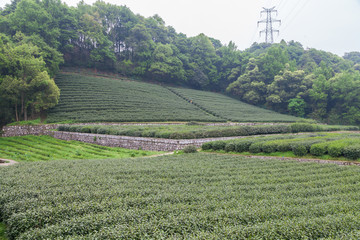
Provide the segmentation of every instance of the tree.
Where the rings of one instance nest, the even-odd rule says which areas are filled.
[[[2,80],[0,86],[0,91],[5,99],[9,102],[14,105],[15,117],[17,121],[20,119],[18,112],[18,107],[20,104],[20,112],[23,116],[24,121],[28,119],[28,110],[30,109],[32,113],[39,112],[57,104],[59,98],[60,92],[53,79],[52,80],[46,71],[45,63],[39,54],[39,50],[37,47],[30,44],[22,43],[16,45],[9,43],[1,45],[1,57],[7,58],[6,64],[1,67],[7,69],[6,74],[2,76]],[[3,69],[2,72],[6,72]]]
[[[360,73],[356,72],[355,73],[347,72],[339,73],[329,80],[330,97],[329,108],[330,108],[329,121],[332,123],[349,124],[360,124]]]
[[[242,68],[244,58],[242,53],[238,50],[236,44],[230,41],[228,45],[222,46],[216,51],[217,55],[219,56],[219,60],[216,62],[216,66],[218,70],[219,78],[219,83],[221,90],[225,90],[230,83],[237,79],[241,74],[243,69]]]
[[[255,62],[255,58],[251,58],[247,66],[245,74],[241,75],[236,81],[230,84],[226,90],[228,92],[251,104],[265,104],[266,91],[265,76],[260,72],[258,67]]]
[[[59,46],[59,42],[60,32],[50,13],[46,11],[46,9],[41,6],[38,1],[32,0],[23,0],[18,3],[15,11],[8,16],[11,31],[7,34],[13,35],[19,31],[23,33],[28,36],[35,34],[39,35],[49,46],[56,48]]]
[[[210,39],[204,34],[199,34],[198,36],[190,38],[190,51],[191,57],[190,61],[194,63],[195,71],[195,75],[199,75],[199,76],[204,74],[208,80],[206,82],[202,87],[210,87],[208,86],[216,87],[218,83],[219,76],[218,75],[218,71],[215,65],[218,60],[218,56],[216,54],[215,48],[212,43]]]
[[[178,82],[184,81],[185,76],[185,72],[183,68],[183,65],[180,59],[176,57],[175,53],[177,49],[174,45],[166,44],[166,45],[158,43],[156,48],[153,53],[152,62],[149,71],[154,78],[161,81],[169,82],[176,81],[180,81]]]
[[[293,98],[288,101],[288,109],[291,114],[295,116],[302,117],[306,116],[305,115],[305,112],[306,104],[304,100],[305,99],[299,98]]]
[[[348,52],[350,53],[345,53],[344,57],[343,57],[344,59],[352,61],[355,64],[360,64],[360,52]]]
[[[308,95],[308,91],[311,87],[312,82],[308,81],[305,77],[305,72],[301,70],[295,71],[285,70],[282,74],[275,76],[274,80],[267,88],[267,92],[268,96],[266,99],[267,105],[278,111],[284,112],[288,110],[288,105],[290,100],[295,98],[302,99]]]

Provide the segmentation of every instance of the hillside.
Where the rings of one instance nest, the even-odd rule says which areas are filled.
[[[280,114],[249,105],[223,95],[209,92],[194,90],[188,90],[176,88],[167,88],[160,85],[134,81],[130,81],[103,77],[87,76],[71,73],[73,74],[59,74],[55,80],[61,91],[61,97],[58,105],[49,112],[47,122],[54,122],[70,121],[77,122],[128,122],[183,121],[219,122],[229,120],[247,122],[295,122],[297,118],[290,116]],[[187,98],[181,97],[177,92],[184,94]],[[188,99],[194,99],[191,103]]]
[[[300,119],[290,115],[279,114],[273,111],[264,109],[245,103],[224,95],[217,93],[189,89],[175,88],[171,89],[180,96],[187,100],[192,102],[207,112],[212,113],[220,117],[229,121],[240,122],[294,122]]]

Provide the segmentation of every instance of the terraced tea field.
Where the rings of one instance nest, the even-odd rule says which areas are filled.
[[[56,83],[61,90],[61,94],[59,104],[49,112],[47,122],[58,122],[70,120],[77,122],[119,122],[176,121],[223,121],[223,120],[205,112],[180,98],[167,89],[158,85],[141,82],[127,81],[116,79],[97,77],[85,76],[74,74],[59,74],[56,79]]]
[[[176,88],[169,88],[183,98],[210,113],[214,114],[219,117],[230,121],[239,122],[294,122],[300,119],[293,116],[281,114],[268,110],[253,106],[224,95],[217,93],[201,91],[192,89]]]
[[[0,138],[0,158],[16,160],[17,161],[44,161],[68,159],[105,159],[126,158],[138,156],[145,156],[159,154],[159,152],[141,151],[132,150],[120,148],[113,148],[107,147],[75,141],[65,141],[56,139],[49,136],[24,136],[22,137],[12,137]]]
[[[60,102],[57,106],[49,111],[47,122],[62,122],[66,121],[79,122],[149,122],[180,121],[219,122],[230,121],[249,122],[293,122],[300,119],[294,117],[277,113],[250,105],[244,103],[223,95],[215,93],[187,89],[173,88],[167,88],[159,85],[142,82],[121,80],[120,79],[80,75],[75,73],[71,74],[59,74],[56,79],[57,84],[61,90]]]
[[[144,159],[96,160],[59,161],[37,163],[24,163],[10,167],[0,168],[0,217],[7,225],[9,239],[195,239],[360,239],[360,168],[353,166],[340,166],[329,164],[302,163],[291,161],[248,159],[238,156],[226,156],[197,153]]]

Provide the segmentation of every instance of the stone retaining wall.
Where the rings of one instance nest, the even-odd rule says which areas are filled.
[[[57,128],[61,125],[140,125],[138,126],[147,125],[179,125],[185,123],[76,123],[74,124],[55,124],[33,125],[11,126],[4,126],[2,130],[3,132],[2,137],[22,136],[29,135],[49,135],[49,130],[53,130]],[[203,123],[204,125],[213,126],[240,126],[261,125],[286,125],[286,123]]]
[[[57,139],[66,140],[74,140],[83,142],[96,144],[105,146],[116,147],[120,147],[130,149],[139,149],[157,151],[168,151],[181,150],[187,146],[192,145],[199,147],[206,142],[218,140],[226,140],[238,138],[244,138],[242,137],[235,137],[217,138],[195,139],[188,139],[178,140],[170,139],[152,138],[136,137],[122,136],[108,135],[98,134],[80,133],[70,132],[50,131],[50,135]]]
[[[73,140],[96,144],[105,146],[116,147],[120,147],[130,149],[138,149],[158,151],[171,151],[184,149],[186,146],[193,145],[199,147],[206,142],[220,140],[226,140],[238,138],[244,138],[242,137],[209,138],[203,139],[184,139],[178,140],[170,139],[150,138],[140,137],[122,136],[108,135],[94,134],[70,132],[50,131],[57,128],[60,124],[50,124],[46,125],[34,125],[12,126],[4,126],[2,137],[33,135],[49,135],[61,140]],[[84,123],[75,125],[89,125],[93,124],[112,125],[158,125],[181,124],[179,123],[171,123],[167,124],[155,123],[102,123]],[[213,124],[209,123],[208,125],[255,125],[261,123],[227,123]],[[273,123],[267,123],[267,125],[276,125]]]
[[[2,137],[24,136],[27,135],[48,135],[49,130],[57,129],[56,128],[60,125],[55,124],[49,125],[51,124],[47,125],[32,125],[12,126],[4,126],[2,130],[3,132]]]

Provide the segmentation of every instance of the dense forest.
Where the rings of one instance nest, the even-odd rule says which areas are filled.
[[[58,103],[60,92],[53,79],[61,67],[66,66],[91,68],[173,85],[179,85],[197,89],[223,92],[248,103],[260,106],[280,112],[302,117],[308,117],[328,123],[349,124],[360,124],[360,52],[347,53],[342,57],[316,49],[305,49],[300,43],[293,41],[275,44],[255,43],[244,51],[240,51],[233,42],[225,44],[202,33],[192,38],[178,32],[171,26],[167,26],[162,18],[157,15],[148,18],[134,14],[128,7],[114,5],[99,1],[90,6],[81,1],[76,7],[70,7],[58,0],[14,0],[0,11],[0,123],[16,120],[25,120],[32,116],[40,114]]]

